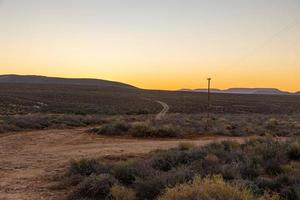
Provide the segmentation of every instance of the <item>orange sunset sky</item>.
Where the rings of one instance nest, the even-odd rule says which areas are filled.
[[[0,0],[0,74],[31,74],[61,77],[98,78],[125,82],[142,88],[161,89],[200,88],[206,87],[206,77],[213,77],[213,87],[217,88],[242,87],[275,87],[283,90],[294,91],[300,91],[300,0],[152,0],[25,0]]]

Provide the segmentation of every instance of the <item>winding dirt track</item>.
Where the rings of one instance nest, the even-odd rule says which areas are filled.
[[[54,199],[64,199],[65,194],[61,191],[56,191],[50,188],[54,181],[49,178],[64,171],[71,159],[78,159],[82,157],[98,157],[111,155],[132,154],[139,154],[146,153],[155,149],[164,149],[176,146],[182,141],[192,142],[198,145],[204,145],[213,141],[221,141],[230,138],[222,137],[212,138],[206,137],[190,140],[147,140],[101,137],[86,133],[86,128],[77,128],[79,129],[59,130],[50,130],[34,131],[5,134],[0,136],[0,200],[10,200],[14,199],[21,200]],[[242,138],[234,138],[234,140],[242,141]]]
[[[170,109],[168,104],[164,103],[166,102],[159,101],[155,101],[160,104],[163,108],[156,116],[156,120],[161,120],[166,114],[169,110]]]

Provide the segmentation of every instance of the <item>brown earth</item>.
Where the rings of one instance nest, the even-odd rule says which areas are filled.
[[[117,138],[96,136],[86,132],[87,128],[80,128],[76,129],[31,131],[25,132],[1,134],[0,139],[0,200],[9,200],[13,199],[22,200],[55,199],[64,199],[65,192],[51,189],[54,183],[53,177],[58,174],[62,173],[72,159],[78,159],[82,157],[99,157],[112,155],[131,154],[135,155],[146,153],[152,150],[159,149],[164,149],[174,147],[179,143],[184,141],[194,143],[198,145],[203,145],[215,141],[220,141],[230,139],[241,142],[246,138],[233,137],[203,137],[195,139],[187,139],[183,140],[175,139],[162,140],[154,139],[146,139]]]

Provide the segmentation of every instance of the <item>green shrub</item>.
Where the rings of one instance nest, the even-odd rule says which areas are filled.
[[[127,123],[122,121],[116,121],[118,122],[114,122],[107,124],[102,125],[101,127],[92,129],[92,132],[94,132],[101,135],[119,135],[128,131],[130,127],[131,126]]]
[[[120,182],[121,183],[127,185],[133,184],[133,183],[135,180],[135,171],[136,171],[131,163],[125,162],[126,163],[121,163],[115,166],[114,170],[114,174],[117,180],[118,179]]]
[[[168,187],[172,187],[178,184],[184,183],[192,180],[195,175],[194,171],[193,171],[186,167],[179,167],[181,168],[174,169],[165,173],[161,174],[160,176],[163,181],[164,185]]]
[[[135,122],[137,123],[133,123],[131,129],[129,130],[131,134],[135,137],[153,137],[155,132],[155,131],[152,126],[149,125],[151,124],[144,122]]]
[[[76,175],[88,176],[92,174],[109,173],[109,167],[103,164],[100,164],[97,160],[93,159],[81,159],[80,161],[74,162],[76,161],[71,162],[71,164],[68,170],[68,174],[69,176]]]
[[[226,164],[221,167],[221,173],[224,179],[227,180],[231,180],[240,178],[240,174],[239,167],[235,164]]]
[[[178,131],[171,125],[170,124],[160,125],[155,126],[155,125],[150,124],[150,122],[135,122],[137,123],[133,123],[131,129],[130,128],[130,133],[135,137],[145,137],[143,138],[150,137],[156,137],[163,138],[176,137],[179,135]]]
[[[114,184],[116,182],[114,178],[111,175],[107,174],[102,174],[98,175],[92,175],[86,178],[76,187],[71,196],[72,199],[82,199],[86,198],[95,199],[102,199],[104,200],[109,199],[110,189]]]
[[[242,163],[241,170],[241,174],[243,178],[248,179],[254,179],[258,177],[262,172],[262,170],[263,170],[259,161],[257,158],[246,158],[244,162]]]
[[[85,176],[84,176],[77,174],[78,175],[64,176],[63,175],[62,180],[59,184],[58,183],[55,187],[59,189],[65,189],[71,186],[76,186],[80,183],[85,179]]]
[[[179,134],[175,127],[169,124],[170,125],[164,125],[155,129],[153,135],[153,137],[159,137],[164,138],[173,137],[177,137]]]
[[[179,151],[175,150],[172,150],[153,156],[152,161],[152,167],[155,169],[162,171],[168,171],[175,167],[179,166],[179,165],[187,163],[189,159],[188,156],[187,152]]]
[[[159,177],[149,177],[151,178],[137,180],[135,188],[136,188],[136,192],[138,199],[145,200],[152,200],[160,194],[161,192],[165,187],[163,180]]]

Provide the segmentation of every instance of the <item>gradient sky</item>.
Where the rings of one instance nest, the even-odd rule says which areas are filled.
[[[300,0],[0,0],[0,74],[31,74],[66,77],[80,77],[108,79],[129,83],[142,88],[163,89],[202,88],[206,86],[206,77],[211,76],[213,80],[213,87],[219,88],[238,87],[276,87],[284,90],[295,91],[300,90]]]

